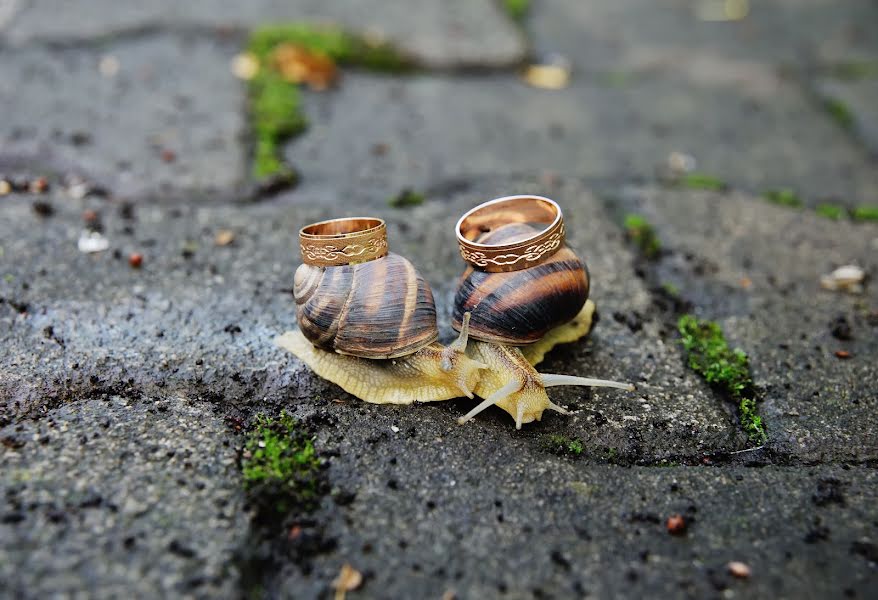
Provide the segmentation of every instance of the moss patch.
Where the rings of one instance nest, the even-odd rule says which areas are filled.
[[[550,452],[558,455],[577,456],[581,455],[584,449],[583,443],[578,438],[572,438],[558,434],[543,435],[542,442],[543,447]]]
[[[702,376],[709,383],[722,390],[734,400],[739,408],[739,418],[743,429],[754,443],[761,443],[766,439],[765,428],[761,418],[756,414],[756,403],[753,397],[753,384],[749,369],[749,361],[747,356],[742,350],[730,348],[719,325],[715,322],[699,319],[692,315],[683,315],[677,323],[687,355],[689,367]]]
[[[516,22],[519,23],[523,21],[530,9],[530,0],[501,0],[501,6],[509,17]]]
[[[320,26],[293,23],[272,25],[255,29],[251,34],[247,50],[258,62],[259,68],[250,81],[248,90],[252,133],[255,137],[252,175],[256,180],[278,179],[293,183],[296,178],[294,170],[282,160],[281,151],[284,143],[303,132],[307,126],[307,120],[303,112],[299,85],[285,80],[273,65],[269,57],[279,44],[291,44],[313,53],[325,56],[337,64],[355,66],[377,71],[392,72],[406,71],[412,68],[411,60],[387,43],[360,36],[336,27]]]
[[[661,254],[661,243],[655,232],[654,227],[642,215],[636,214],[629,214],[625,216],[624,225],[626,236],[629,240],[636,244],[643,256],[649,259],[655,259]]]
[[[854,126],[854,117],[851,111],[844,103],[839,100],[830,98],[824,100],[824,107],[828,114],[842,127],[849,130]]]
[[[691,172],[682,176],[679,181],[680,185],[692,189],[696,189],[718,191],[722,191],[728,188],[726,183],[720,179],[714,176],[708,174],[696,172]]]
[[[803,203],[801,199],[795,191],[789,188],[782,188],[765,192],[764,197],[771,203],[783,206],[795,208],[799,208],[803,206]]]
[[[407,188],[401,191],[395,196],[391,197],[388,201],[389,206],[396,208],[403,208],[415,206],[418,206],[424,203],[425,199],[424,195]]]
[[[255,426],[247,438],[242,459],[242,474],[245,487],[260,513],[266,516],[283,516],[292,511],[306,512],[314,509],[325,491],[325,483],[321,474],[321,463],[317,455],[311,438],[290,415],[283,411],[278,418],[274,419],[261,415],[256,416]]]
[[[852,218],[856,221],[878,222],[878,205],[861,205],[855,208],[854,208],[851,214]]]
[[[825,70],[826,74],[836,78],[850,81],[854,81],[876,77],[878,77],[878,61],[849,61],[833,64]]]
[[[834,220],[841,220],[847,216],[847,211],[844,207],[834,204],[824,203],[816,206],[815,211],[819,216]]]

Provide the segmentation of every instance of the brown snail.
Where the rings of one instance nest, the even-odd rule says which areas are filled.
[[[554,344],[574,341],[588,333],[595,304],[588,300],[590,281],[585,265],[565,243],[563,221],[560,206],[547,198],[528,196],[510,196],[485,203],[468,212],[457,223],[457,233],[462,255],[470,264],[460,280],[454,303],[453,327],[469,329],[468,355],[485,365],[474,391],[485,400],[458,421],[464,423],[492,405],[497,405],[514,417],[518,430],[525,423],[541,419],[544,410],[551,409],[567,415],[567,410],[551,402],[545,389],[552,386],[573,385],[635,389],[631,384],[565,375],[538,373],[534,367]]]
[[[448,347],[436,343],[438,331],[434,301],[428,284],[406,258],[387,252],[386,225],[378,218],[348,218],[321,222],[307,226],[299,233],[304,264],[297,269],[294,280],[294,292],[299,330],[285,333],[275,340],[277,344],[293,353],[319,375],[367,402],[405,404],[450,399],[464,395],[472,398],[479,371],[485,366],[466,356],[467,328],[464,322],[459,339]]]

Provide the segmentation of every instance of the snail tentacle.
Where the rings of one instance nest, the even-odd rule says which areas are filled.
[[[507,398],[522,388],[522,382],[513,380],[507,383],[502,387],[494,392],[464,416],[458,419],[459,424],[464,424],[483,411],[490,407]],[[523,404],[521,409],[523,417]]]
[[[607,387],[627,390],[628,391],[635,391],[635,387],[633,384],[600,379],[582,377],[558,374],[545,374],[541,373],[543,387],[551,387],[567,385],[597,387]]]

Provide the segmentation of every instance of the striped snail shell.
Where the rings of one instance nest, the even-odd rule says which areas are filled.
[[[302,264],[295,273],[294,284],[298,323],[303,334],[314,345],[322,349],[364,358],[377,359],[393,358],[410,354],[435,341],[438,336],[434,299],[429,285],[417,272],[409,260],[390,252],[384,257],[358,264],[325,267]]]
[[[455,297],[453,313],[453,327],[459,330],[465,312],[471,312],[470,336],[481,341],[513,345],[525,345],[539,340],[551,329],[570,321],[579,313],[588,298],[589,290],[589,277],[583,263],[571,249],[563,245],[556,253],[541,263],[523,270],[501,273],[491,273],[468,267],[462,277]],[[539,230],[529,224],[509,223],[485,234],[477,241],[492,244],[511,243],[534,235]]]

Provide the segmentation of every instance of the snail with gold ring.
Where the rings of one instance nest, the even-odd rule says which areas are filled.
[[[584,264],[566,244],[563,217],[560,206],[550,199],[536,196],[509,196],[484,203],[465,213],[455,227],[462,258],[470,264],[460,280],[454,302],[453,325],[457,330],[469,330],[468,356],[486,365],[473,392],[485,400],[458,421],[464,423],[494,404],[509,413],[515,420],[517,430],[525,423],[540,419],[547,408],[567,415],[566,409],[551,402],[545,389],[549,387],[567,385],[620,388],[633,391],[633,384],[565,375],[539,373],[534,368],[554,345],[576,341],[588,333],[591,327],[594,303],[589,300],[590,279]]]
[[[537,373],[526,361],[538,362],[553,346],[578,339],[590,331],[592,303],[583,304],[588,293],[587,280],[572,319],[540,318],[530,325],[531,337],[545,334],[523,353],[514,347],[470,339],[470,311],[457,312],[465,303],[455,302],[455,325],[461,335],[447,348],[434,341],[438,335],[435,307],[429,286],[405,258],[387,252],[385,225],[380,219],[360,218],[327,221],[306,226],[299,234],[304,264],[296,271],[294,287],[300,330],[285,333],[274,341],[295,355],[316,373],[366,402],[405,404],[452,399],[463,395],[473,398],[474,392],[487,399],[461,421],[465,421],[494,403],[516,417],[516,426],[540,418],[545,407],[566,412],[550,402],[543,388],[553,385],[606,385],[629,388],[626,384]],[[495,217],[486,232],[515,244],[511,230],[491,233],[504,227]],[[479,319],[480,339],[485,339],[485,318],[487,305],[477,302],[474,307]],[[494,243],[486,247],[490,255],[496,249]],[[480,239],[476,248],[492,240]],[[560,244],[545,254],[557,253]],[[464,278],[461,290],[468,289]],[[529,212],[517,218],[529,218]]]

